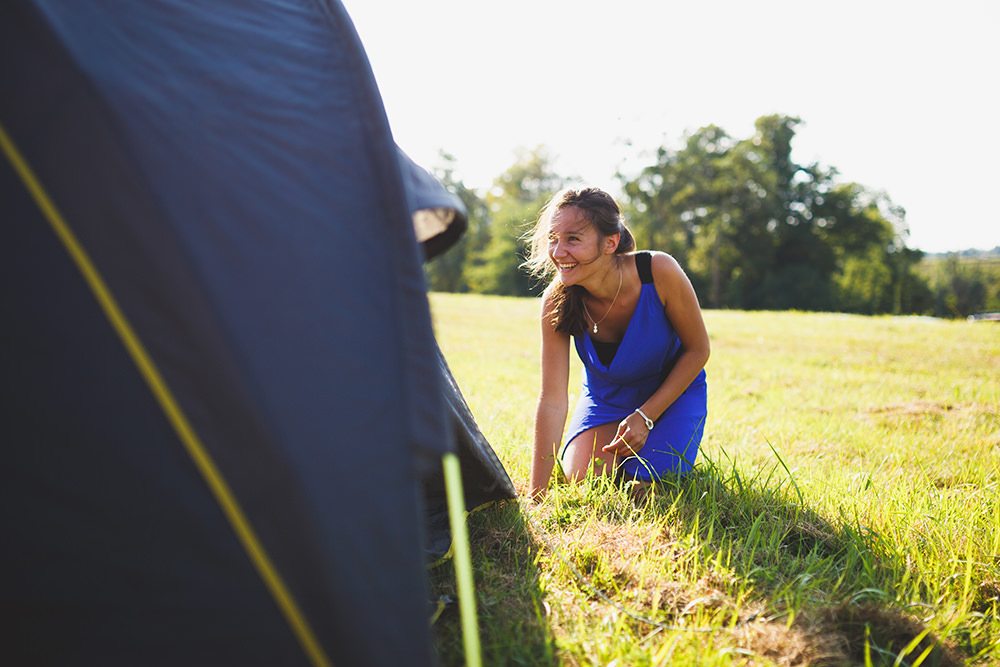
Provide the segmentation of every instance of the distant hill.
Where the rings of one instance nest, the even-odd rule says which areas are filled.
[[[996,259],[1000,258],[1000,245],[990,250],[974,249],[970,249],[954,252],[933,253],[927,252],[924,254],[925,259],[942,259],[954,255],[964,259]]]

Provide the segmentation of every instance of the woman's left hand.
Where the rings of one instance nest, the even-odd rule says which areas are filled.
[[[602,448],[604,452],[613,453],[623,458],[635,455],[642,449],[649,434],[645,421],[639,414],[634,412],[619,423],[616,435],[609,444]]]

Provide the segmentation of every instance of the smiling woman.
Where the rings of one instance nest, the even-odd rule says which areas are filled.
[[[605,315],[610,314],[623,283],[623,274],[617,257],[635,249],[635,242],[631,233],[623,223],[619,205],[610,195],[594,187],[580,190],[565,190],[551,200],[541,212],[539,223],[532,234],[531,255],[525,266],[539,278],[549,279],[558,276],[558,280],[551,283],[553,306],[559,313],[558,325],[560,333],[576,335],[588,327],[587,321],[599,324],[590,317],[583,299],[586,290],[569,288],[574,285],[580,285],[597,270],[603,271],[602,280],[612,272],[618,276],[618,286]],[[598,262],[608,253],[616,257],[614,264]]]
[[[532,253],[525,265],[536,277],[552,279],[541,300],[541,388],[536,411],[530,494],[535,500],[544,497],[557,456],[569,480],[580,480],[590,472],[648,483],[672,473],[685,473],[692,468],[703,433],[707,399],[704,368],[711,347],[694,290],[679,264],[667,254],[649,251],[635,252],[635,243],[612,196],[596,188],[562,190],[544,207],[532,235]],[[569,343],[571,336],[585,370],[581,396],[570,421],[565,446],[559,447],[568,411]]]

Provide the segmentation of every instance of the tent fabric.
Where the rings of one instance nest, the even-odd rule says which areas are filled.
[[[466,511],[470,511],[490,501],[516,498],[516,491],[502,464],[480,430],[473,414],[465,400],[440,348],[436,348],[437,355],[445,385],[444,393],[453,434],[458,447],[465,494]]]
[[[442,352],[437,348],[437,356],[444,384],[444,392],[452,434],[457,447],[463,487],[466,512],[472,512],[496,501],[516,498],[516,491],[504,467],[480,429]],[[428,561],[432,564],[438,563],[451,553],[452,538],[443,470],[439,470],[425,477],[424,484],[427,524],[425,547]]]
[[[1,643],[11,664],[190,665],[431,665],[423,552],[422,484],[454,447],[422,273],[422,256],[442,251],[464,223],[459,204],[438,192],[397,153],[366,57],[348,16],[338,3],[302,0],[254,2],[8,0],[0,10],[0,125],[6,145],[0,169],[2,305],[5,319],[0,347],[4,465],[0,467],[0,508],[4,530]],[[450,208],[453,225],[418,245],[411,219],[417,211]],[[73,245],[91,262],[99,281],[85,281]],[[210,483],[200,454],[218,474],[223,491]],[[233,518],[243,517],[255,541],[250,545]],[[53,217],[63,221],[74,241],[59,238]],[[127,349],[123,326],[142,350]]]
[[[432,259],[454,245],[467,228],[467,213],[464,205],[458,197],[444,189],[434,177],[414,162],[403,151],[399,150],[400,162],[407,191],[410,195],[417,240],[421,243],[426,260]]]

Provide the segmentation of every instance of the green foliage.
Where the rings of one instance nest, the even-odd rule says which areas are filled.
[[[964,317],[983,312],[1000,312],[1000,247],[988,253],[960,255],[956,253],[941,256],[925,258],[919,265],[919,271],[929,285],[928,303],[924,309],[927,314],[944,317]]]
[[[634,226],[643,230],[643,239],[659,241],[686,266],[704,302],[714,307],[765,309],[844,310],[855,312],[903,312],[903,285],[912,280],[912,254],[905,254],[903,214],[885,195],[870,193],[857,184],[839,185],[834,183],[835,171],[815,165],[797,165],[791,158],[791,145],[799,119],[775,115],[758,118],[753,137],[737,141],[715,126],[708,126],[688,137],[681,151],[659,150],[656,164],[645,169],[635,180],[623,184]],[[879,276],[878,286],[864,289],[857,282],[864,276]]]
[[[469,270],[469,282],[473,292],[501,295],[526,295],[531,293],[531,282],[527,275],[519,269],[520,263],[524,261],[526,249],[520,237],[523,226],[523,218],[519,218],[515,212],[503,211],[493,219],[490,232],[490,240],[477,256],[477,264]]]
[[[891,293],[892,275],[876,248],[872,248],[864,255],[849,255],[843,261],[843,268],[835,278],[838,302],[844,311],[857,313],[870,314],[883,311]]]
[[[1000,309],[1000,280],[990,267],[949,265],[917,269],[924,254],[905,245],[908,235],[904,211],[883,192],[873,191],[857,183],[838,183],[836,168],[794,162],[791,148],[801,119],[779,115],[759,117],[751,137],[735,138],[718,126],[708,125],[684,136],[680,147],[660,146],[653,160],[633,178],[622,178],[620,200],[639,247],[670,252],[684,266],[704,305],[717,308],[832,311],[868,314],[928,314],[960,318],[977,311]],[[470,232],[458,247],[431,263],[427,271],[432,290],[513,295],[536,294],[539,290],[519,268],[527,248],[522,236],[548,198],[568,182],[553,171],[551,158],[542,146],[518,152],[516,159],[484,195],[470,190],[454,179],[455,165],[449,157],[437,175],[458,193],[470,210]]]
[[[440,156],[442,165],[434,170],[434,174],[443,185],[458,196],[468,211],[468,229],[455,246],[425,265],[425,275],[430,289],[435,291],[454,292],[470,292],[469,269],[475,266],[472,259],[480,254],[489,239],[488,223],[489,219],[486,203],[475,191],[468,188],[456,176],[457,165],[454,157],[442,152]]]
[[[542,146],[530,151],[520,151],[514,164],[496,179],[492,188],[483,197],[454,180],[454,161],[447,155],[442,156],[448,165],[437,171],[438,178],[461,197],[469,211],[469,233],[453,249],[431,262],[426,271],[431,290],[455,292],[469,291],[488,294],[522,296],[538,293],[539,288],[519,266],[526,259],[527,245],[523,236],[548,198],[564,185],[564,180],[553,172],[550,158]]]
[[[696,472],[667,482],[638,504],[628,491],[599,477],[574,486],[554,483],[544,504],[512,503],[492,507],[470,516],[486,665],[572,665],[983,665],[1000,663],[1000,383],[1000,340],[992,326],[922,318],[705,310],[714,355],[707,366],[711,408]],[[537,299],[431,294],[439,343],[482,429],[519,489],[527,488],[533,407],[537,394]],[[463,665],[456,611],[448,610],[434,626],[443,665]],[[448,595],[455,575],[444,565],[433,572],[435,593]],[[574,357],[572,393],[581,368]]]

